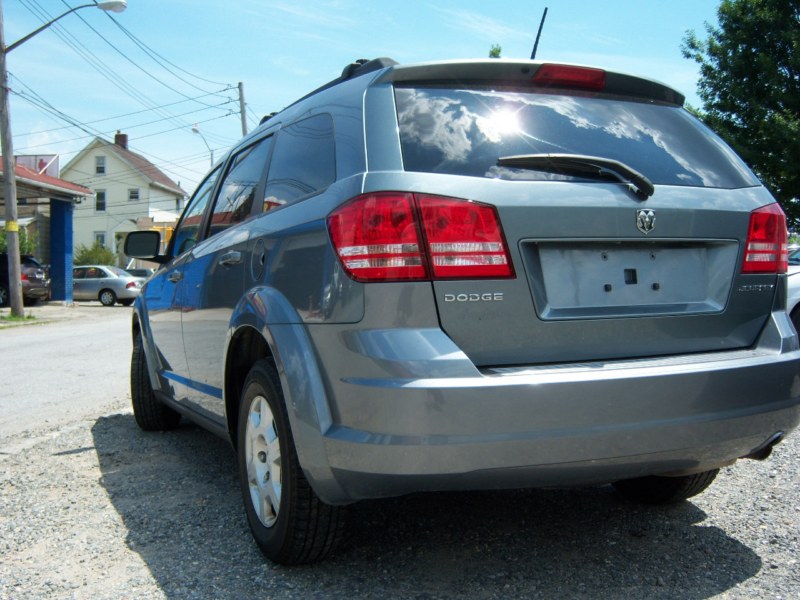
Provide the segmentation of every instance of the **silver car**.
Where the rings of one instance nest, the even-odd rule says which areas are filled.
[[[105,306],[112,306],[117,302],[128,307],[139,295],[144,278],[134,276],[119,267],[102,265],[82,265],[73,268],[73,300],[98,300]]]
[[[800,421],[800,345],[786,312],[787,230],[782,208],[734,152],[687,111],[680,93],[651,80],[590,67],[513,60],[455,61],[403,66],[385,59],[349,65],[338,78],[261,123],[214,167],[189,202],[163,255],[158,232],[134,232],[127,237],[125,255],[162,263],[145,285],[133,312],[132,399],[136,422],[145,430],[174,428],[183,414],[231,441],[236,451],[247,519],[257,543],[269,558],[285,565],[320,560],[342,535],[342,507],[360,500],[429,491],[610,483],[626,497],[649,503],[678,502],[704,491],[722,467],[743,458],[763,459]]]

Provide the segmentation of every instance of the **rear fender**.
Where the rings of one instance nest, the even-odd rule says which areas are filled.
[[[226,347],[226,353],[231,341],[242,328],[247,327],[258,331],[265,341],[275,362],[280,379],[299,462],[310,484],[321,499],[329,504],[339,504],[347,501],[347,497],[337,482],[329,466],[323,443],[323,436],[333,423],[327,396],[327,390],[317,362],[316,354],[302,320],[286,297],[274,288],[264,286],[251,289],[237,305],[232,316]],[[238,406],[238,400],[229,404],[226,399],[225,406]],[[226,415],[230,424],[232,415]],[[230,360],[226,354],[225,364]]]

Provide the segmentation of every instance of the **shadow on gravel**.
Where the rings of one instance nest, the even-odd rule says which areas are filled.
[[[175,433],[146,433],[139,430],[130,414],[99,418],[92,430],[102,473],[102,483],[128,531],[128,546],[142,557],[159,586],[168,597],[209,597],[428,598],[559,597],[582,598],[706,598],[722,593],[756,574],[762,566],[759,556],[717,527],[702,525],[706,515],[690,502],[669,508],[640,507],[620,499],[609,486],[583,489],[415,495],[391,500],[363,502],[351,508],[345,545],[325,563],[292,569],[275,566],[263,559],[249,536],[239,493],[234,452],[226,442],[185,422]]]

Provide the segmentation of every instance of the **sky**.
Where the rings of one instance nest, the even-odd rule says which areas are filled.
[[[379,3],[360,0],[128,0],[127,11],[113,15],[92,7],[80,9],[8,53],[10,109],[15,154],[58,155],[62,167],[97,135],[111,141],[118,130],[128,135],[130,149],[148,158],[190,194],[209,168],[210,150],[218,160],[242,135],[237,83],[243,83],[248,131],[256,127],[261,116],[281,108],[337,76],[353,59],[386,56],[404,64],[436,60],[487,57],[493,44],[501,45],[503,58],[529,58],[544,9],[549,8],[536,59],[586,64],[640,75],[666,83],[686,95],[688,104],[701,106],[696,94],[698,65],[682,57],[680,45],[688,30],[704,35],[707,23],[715,25],[718,0],[527,0],[438,2],[383,0]],[[6,0],[2,6],[6,46],[64,12],[92,0]]]

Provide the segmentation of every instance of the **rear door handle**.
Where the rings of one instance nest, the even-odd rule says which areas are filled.
[[[220,256],[218,260],[218,264],[225,266],[232,266],[241,263],[242,258],[241,252],[237,251],[231,251]]]
[[[178,282],[182,279],[182,275],[181,271],[177,270],[171,272],[168,276],[168,280],[173,283],[177,283]]]

